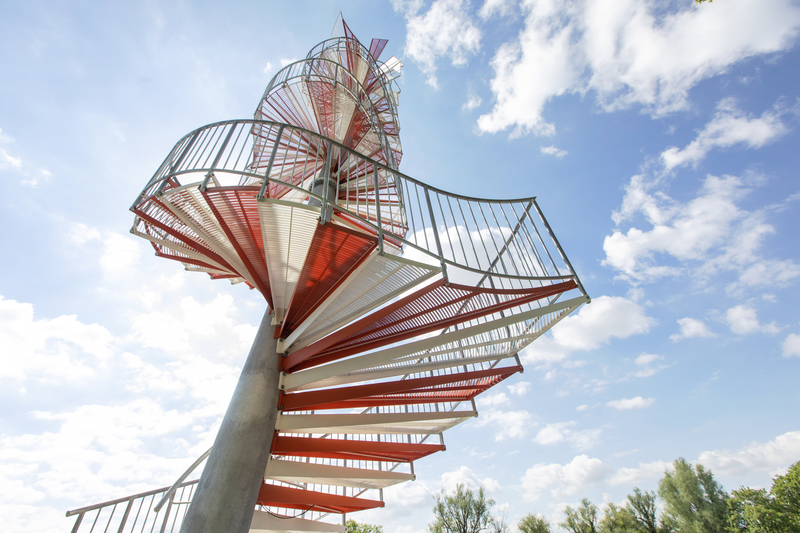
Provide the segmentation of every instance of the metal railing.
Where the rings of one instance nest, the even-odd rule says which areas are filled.
[[[582,293],[586,294],[534,197],[506,200],[484,199],[449,193],[421,182],[339,143],[311,131],[277,122],[253,120],[234,120],[211,124],[193,131],[179,141],[142,192],[132,208],[138,208],[173,189],[196,186],[203,190],[210,187],[229,186],[251,187],[261,201],[287,201],[305,205],[313,198],[320,206],[323,221],[335,216],[340,223],[371,231],[377,235],[381,249],[389,245],[402,252],[406,257],[442,267],[445,276],[453,282],[476,285],[491,283],[498,289],[528,288],[574,278]],[[328,198],[328,190],[335,191],[335,198]],[[323,188],[314,188],[321,180]]]
[[[155,507],[171,487],[165,487],[69,511],[65,513],[67,517],[77,516],[71,533],[155,533],[178,532],[199,479],[181,483],[177,486],[167,504],[156,510]]]

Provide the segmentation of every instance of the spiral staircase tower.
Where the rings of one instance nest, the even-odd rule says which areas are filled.
[[[131,207],[136,219],[131,232],[151,242],[157,256],[181,262],[185,268],[260,291],[268,307],[214,446],[171,486],[68,512],[77,518],[72,531],[116,530],[120,531],[299,531],[342,532],[345,514],[383,506],[383,488],[414,479],[414,462],[444,449],[443,431],[478,415],[473,398],[522,369],[517,353],[589,299],[535,199],[490,200],[447,193],[402,174],[397,78],[403,65],[395,58],[379,61],[387,41],[374,38],[368,48],[360,43],[340,16],[333,37],[316,45],[306,58],[284,67],[269,83],[251,120],[232,120],[203,126],[180,139]],[[185,481],[205,461],[201,480]]]

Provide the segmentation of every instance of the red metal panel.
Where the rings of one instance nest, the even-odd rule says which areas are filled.
[[[445,281],[441,280],[420,290],[288,356],[284,364],[287,371],[297,371],[435,331],[474,319],[577,288],[577,284],[573,280],[537,288],[514,290],[491,289],[452,284],[445,286]]]
[[[205,255],[230,271],[235,272],[233,267],[213,250],[165,206],[158,199],[153,199],[147,205],[149,213],[138,207],[132,211],[146,222],[149,230],[156,228],[162,231],[167,235],[190,248],[199,254]],[[158,215],[159,219],[152,215]]]
[[[261,188],[257,186],[242,186],[240,187],[213,187],[201,192],[226,235],[250,274],[256,285],[271,307],[273,307],[272,296],[267,269],[256,196]]]
[[[370,44],[369,51],[372,56],[377,62],[388,41],[387,39],[383,39],[373,38]]]
[[[325,493],[264,483],[259,492],[257,504],[262,505],[304,510],[326,511],[341,514],[376,508],[384,506],[384,502]]]
[[[285,455],[303,457],[314,457],[336,459],[361,460],[371,460],[409,462],[416,460],[436,452],[445,450],[445,445],[369,441],[322,438],[290,437],[279,435],[274,441],[270,452],[275,455]]]
[[[412,399],[414,393],[433,393],[437,391],[467,391],[467,400],[493,385],[500,380],[490,379],[500,377],[501,380],[523,369],[519,366],[446,374],[423,378],[408,379],[307,392],[281,393],[280,408],[285,411],[330,409],[339,408],[341,404],[354,400],[368,398],[376,402],[376,405],[386,405],[380,402],[381,399],[392,400],[398,395],[403,398]],[[452,387],[442,387],[449,384]]]
[[[309,315],[319,306],[376,247],[378,242],[377,238],[340,226],[328,223],[317,226],[309,251],[290,302],[282,325],[278,333],[282,337],[286,337]]]

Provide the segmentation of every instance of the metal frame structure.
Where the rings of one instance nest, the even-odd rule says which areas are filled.
[[[275,428],[250,530],[343,531],[344,514],[383,506],[383,488],[414,479],[414,461],[444,449],[443,431],[477,415],[474,397],[522,369],[518,353],[589,298],[535,199],[491,200],[447,193],[397,171],[402,154],[397,113],[399,60],[378,61],[386,41],[374,39],[366,49],[341,19],[337,23],[340,35],[316,45],[306,58],[284,67],[269,84],[252,119],[224,121],[201,127],[180,139],[131,207],[136,217],[131,232],[151,242],[158,256],[180,261],[187,269],[259,290],[266,300],[277,343],[275,362],[281,369],[277,404]],[[69,512],[78,516],[73,532],[107,512],[112,518],[99,520],[105,531],[171,531],[183,518],[197,481],[183,482],[203,457],[171,487]],[[126,510],[114,519],[114,510],[124,502]]]

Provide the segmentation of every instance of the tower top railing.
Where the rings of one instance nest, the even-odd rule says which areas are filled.
[[[385,130],[381,115],[368,91],[359,80],[354,77],[351,72],[335,61],[322,57],[315,57],[300,60],[289,64],[282,68],[272,79],[267,86],[256,111],[256,121],[264,111],[263,106],[273,91],[295,83],[307,83],[322,82],[346,91],[361,108],[369,118],[372,130],[378,136],[385,152],[387,161],[393,161],[392,149],[401,151],[399,139],[396,134],[392,140]],[[395,103],[391,97],[391,90],[385,95],[389,101],[390,122],[398,127]]]
[[[148,183],[132,207],[136,208],[156,197],[193,187],[203,190],[212,187],[250,187],[260,201],[289,203],[308,209],[319,209],[322,223],[331,220],[376,235],[382,252],[403,253],[406,257],[441,267],[445,277],[457,283],[482,284],[488,279],[497,288],[511,289],[549,284],[557,280],[574,279],[582,293],[586,293],[534,197],[511,199],[486,199],[450,193],[422,182],[320,134],[283,123],[249,119],[213,123],[194,130],[180,139]],[[318,188],[321,179],[325,186]]]

